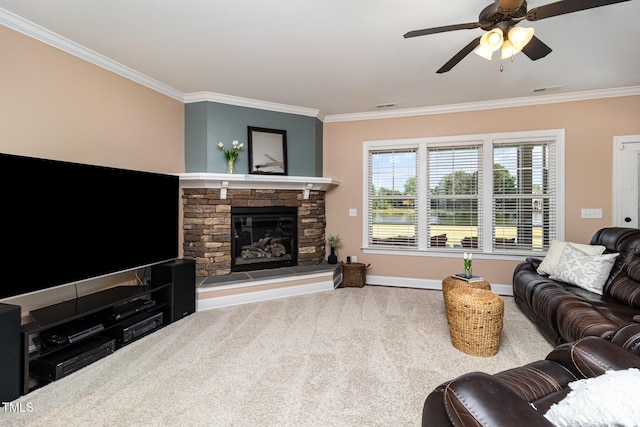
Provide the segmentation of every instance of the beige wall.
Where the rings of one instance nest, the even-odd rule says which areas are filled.
[[[0,152],[139,170],[167,173],[184,172],[184,104],[118,75],[19,33],[0,26],[0,51],[3,55],[0,71]]]
[[[0,152],[130,169],[164,173],[184,172],[184,104],[180,102],[64,52],[4,27],[0,26],[0,51],[2,55],[0,70]],[[73,286],[32,297],[12,301],[22,305],[25,309],[75,297]],[[79,292],[89,292],[95,288],[105,287],[129,280],[130,276],[119,276],[84,284]],[[4,200],[3,207],[10,207],[10,201]]]
[[[586,243],[597,229],[612,225],[612,184],[613,136],[640,134],[640,96],[596,100],[470,112],[348,122],[324,123],[324,176],[341,180],[342,184],[327,194],[327,233],[341,235],[343,245],[340,251],[341,256],[357,255],[359,262],[371,263],[367,275],[439,280],[462,269],[462,263],[459,259],[428,256],[406,256],[365,254],[361,251],[362,235],[363,141],[536,130],[551,129],[565,129],[566,185],[565,190],[566,240]],[[474,273],[479,274],[495,284],[510,284],[515,261],[476,259],[474,263]],[[603,219],[580,219],[581,208],[603,208]],[[358,217],[348,217],[348,208],[358,208]]]

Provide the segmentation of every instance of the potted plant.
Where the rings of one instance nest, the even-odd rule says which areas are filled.
[[[337,262],[336,248],[341,244],[341,240],[339,235],[329,235],[328,240],[328,241],[330,248],[330,254],[327,260],[329,264],[336,264]]]

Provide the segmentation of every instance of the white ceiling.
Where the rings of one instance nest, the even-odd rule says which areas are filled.
[[[478,21],[478,13],[491,1],[469,0],[446,1],[424,0],[134,0],[0,0],[1,8],[163,84],[185,95],[207,92],[318,110],[320,116],[379,111],[375,105],[393,103],[392,109],[410,109],[540,96],[532,93],[533,88],[557,87],[541,95],[640,87],[640,1],[631,1],[524,24],[535,28],[535,35],[552,48],[554,52],[535,62],[520,53],[513,62],[504,61],[504,72],[499,72],[500,60],[488,61],[472,53],[448,73],[439,75],[434,72],[474,38],[484,33],[481,29],[457,31],[407,39],[401,37],[409,30]],[[529,9],[554,1],[529,0]]]

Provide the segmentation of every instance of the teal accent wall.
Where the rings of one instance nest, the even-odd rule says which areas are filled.
[[[207,172],[207,159],[208,155],[207,148],[207,107],[206,103],[185,104],[185,172]]]
[[[323,122],[315,118],[316,126],[315,163],[316,175],[311,176],[323,176]]]
[[[314,117],[278,112],[205,101],[185,104],[185,172],[202,172],[225,173],[228,164],[222,152],[217,146],[219,142],[223,142],[226,148],[230,147],[233,139],[245,144],[235,163],[236,173],[245,174],[249,173],[248,144],[248,126],[283,130],[287,130],[287,154],[288,176],[322,176],[322,149],[323,123]]]

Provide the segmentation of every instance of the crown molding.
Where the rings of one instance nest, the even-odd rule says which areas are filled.
[[[10,29],[14,30],[39,41],[47,44],[86,61],[117,74],[167,96],[182,102],[184,101],[184,97],[183,93],[162,83],[121,64],[116,62],[111,59],[57,34],[8,11],[0,7],[0,24]]]
[[[319,110],[304,107],[300,107],[252,99],[233,96],[210,92],[196,92],[184,95],[184,103],[191,103],[206,101],[238,106],[272,111],[313,117],[322,119]]]
[[[344,114],[328,115],[324,118],[325,123],[393,118],[463,112],[518,107],[597,99],[640,95],[640,86],[578,92],[507,99],[458,104],[443,105],[439,106],[392,110]]]
[[[49,30],[0,7],[0,24],[11,29],[105,69],[179,101],[186,103],[205,101],[217,102],[232,105],[313,117],[324,119],[319,110],[226,95],[208,92],[201,92],[186,94],[134,70]]]

